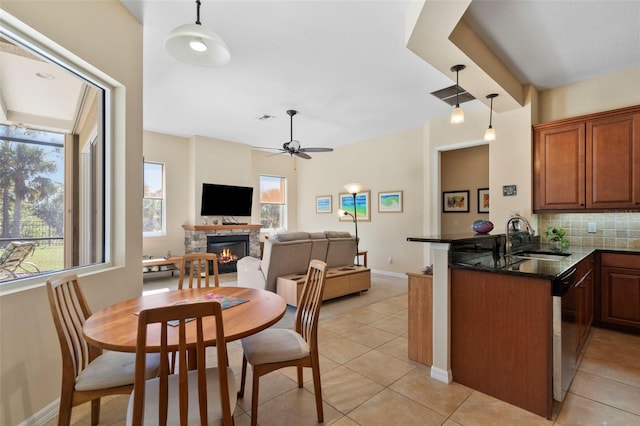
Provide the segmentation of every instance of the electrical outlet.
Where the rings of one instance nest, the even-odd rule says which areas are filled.
[[[588,223],[588,233],[596,233],[597,231],[597,227],[596,223]]]

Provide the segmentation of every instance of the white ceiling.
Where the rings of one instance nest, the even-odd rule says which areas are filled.
[[[296,1],[224,1],[202,0],[201,23],[223,37],[231,52],[231,61],[221,68],[201,68],[181,63],[163,50],[164,37],[175,27],[195,21],[196,6],[194,0],[120,0],[144,26],[144,130],[186,137],[197,135],[239,142],[257,146],[279,147],[289,139],[289,120],[286,109],[296,109],[293,132],[303,147],[335,147],[420,126],[431,118],[448,116],[451,107],[429,94],[455,83],[455,74],[440,72],[406,48],[406,14],[409,1],[398,0],[354,1]],[[522,83],[531,83],[540,88],[552,88],[640,65],[640,1],[507,1],[473,0],[464,18]],[[4,112],[28,109],[23,103],[24,99],[35,101],[33,108],[44,106],[43,99],[55,99],[44,87],[39,86],[37,94],[33,95],[34,86],[21,77],[28,74],[7,71],[9,63],[1,52],[0,104]],[[464,105],[464,109],[483,107],[479,100]],[[260,121],[255,118],[263,114],[274,115],[275,119]],[[33,109],[36,115],[59,114]],[[460,86],[465,87],[463,70],[460,74]]]

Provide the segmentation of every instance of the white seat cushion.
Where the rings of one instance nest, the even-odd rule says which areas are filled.
[[[94,390],[133,384],[134,380],[135,364],[135,353],[129,353],[110,351],[106,351],[90,363],[76,378],[75,389],[81,391]],[[146,367],[146,378],[151,378],[158,375],[160,358],[159,354],[147,354]]]
[[[310,352],[309,344],[295,331],[287,329],[267,329],[258,333],[241,340],[246,359],[252,365],[299,359],[308,356]]]
[[[207,368],[207,403],[209,424],[219,424],[222,414],[220,399],[219,368]],[[158,425],[159,385],[160,381],[157,377],[146,381],[143,425]],[[198,395],[197,370],[190,370],[188,374],[188,393],[189,397],[188,410],[188,425],[200,426]],[[178,374],[169,375],[168,386],[168,406],[167,425],[179,425],[179,397]],[[231,368],[227,367],[229,399],[232,414],[235,408],[237,399],[237,388],[234,374]],[[130,396],[126,419],[126,425],[132,425],[134,390]]]

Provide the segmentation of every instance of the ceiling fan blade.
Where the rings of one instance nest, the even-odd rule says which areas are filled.
[[[303,148],[298,151],[305,152],[332,152],[333,150],[333,148],[328,148],[320,147],[312,148]]]
[[[282,151],[282,149],[280,148],[267,147],[251,146],[252,149],[262,149],[273,150],[277,150]]]
[[[293,154],[301,158],[306,159],[311,159],[312,157],[307,154],[306,153],[301,151],[298,151]]]
[[[280,152],[273,153],[266,156],[268,157],[284,154],[288,153],[287,152],[283,150],[279,150]]]

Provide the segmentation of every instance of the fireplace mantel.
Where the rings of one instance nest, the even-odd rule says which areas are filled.
[[[240,234],[249,235],[249,248],[250,256],[260,258],[260,230],[262,226],[259,224],[253,224],[215,225],[190,225],[184,224],[183,227],[185,234],[185,253],[202,252],[207,252],[207,236]]]
[[[259,229],[263,226],[259,224],[239,224],[235,225],[182,225],[184,230],[197,231],[206,231],[227,230],[250,229]]]

